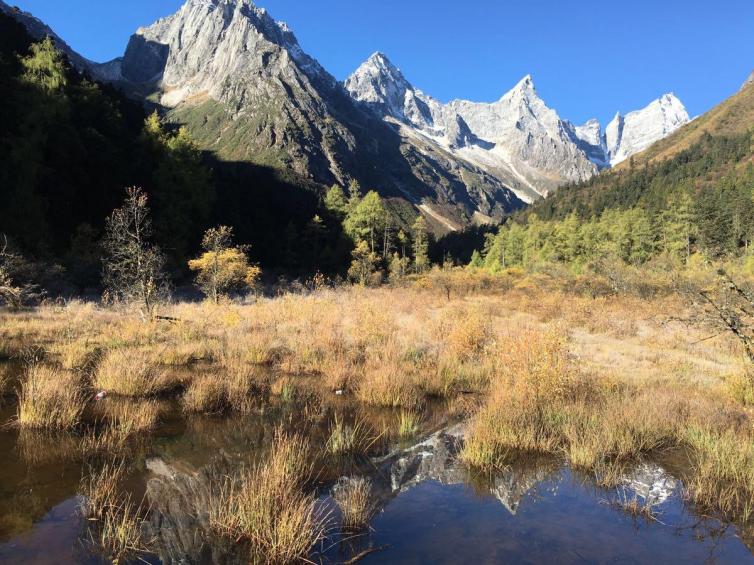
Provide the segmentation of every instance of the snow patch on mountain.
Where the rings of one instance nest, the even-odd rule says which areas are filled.
[[[545,195],[561,184],[586,180],[600,170],[616,164],[668,135],[689,121],[688,114],[679,100],[672,94],[661,97],[642,110],[617,116],[604,131],[597,119],[578,126],[563,119],[539,97],[531,75],[525,76],[508,92],[496,102],[486,103],[458,100],[443,104],[414,87],[383,53],[375,53],[356,70],[343,84],[351,96],[384,119],[395,119],[423,134],[443,148],[501,178],[525,201]]]
[[[618,113],[606,128],[605,139],[608,159],[611,166],[615,166],[629,158],[633,155],[646,149],[657,141],[671,134],[690,121],[689,116],[683,104],[674,94],[668,93],[652,102],[646,108],[623,115]]]

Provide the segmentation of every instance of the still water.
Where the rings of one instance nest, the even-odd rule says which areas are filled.
[[[473,476],[456,460],[465,427],[446,418],[443,406],[427,407],[420,430],[412,440],[397,441],[386,432],[366,459],[330,461],[317,476],[316,486],[321,504],[331,510],[333,522],[328,539],[310,556],[313,562],[343,563],[358,555],[361,563],[714,563],[754,563],[752,536],[712,518],[698,515],[683,499],[682,471],[673,460],[648,462],[627,470],[618,488],[597,488],[592,477],[573,472],[559,460],[523,458],[495,476]],[[192,493],[215,469],[248,459],[265,450],[277,426],[308,434],[315,445],[324,444],[335,415],[348,422],[366,422],[374,430],[395,429],[398,415],[392,411],[355,409],[345,400],[260,407],[254,414],[241,417],[184,417],[173,402],[164,404],[159,429],[128,452],[129,478],[125,487],[138,498],[145,496],[153,512],[147,527],[154,540],[153,553],[141,556],[149,563],[239,563],[249,559],[239,547],[221,547],[208,540],[198,517],[201,504]],[[30,433],[8,426],[0,428],[0,549],[1,563],[103,563],[92,548],[79,510],[79,481],[89,468],[73,436]],[[338,512],[329,495],[339,476],[370,476],[378,509],[368,532],[356,536],[339,533]],[[624,509],[624,504],[635,499],[653,504],[653,518],[636,518]],[[16,408],[7,400],[0,412],[2,422],[11,420]]]

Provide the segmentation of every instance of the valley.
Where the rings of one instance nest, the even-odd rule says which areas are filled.
[[[700,54],[707,44],[679,35],[647,56],[644,41],[662,17],[612,18],[609,53],[596,63],[594,34],[575,33],[591,10],[545,2],[552,14],[512,14],[521,8],[492,6],[431,6],[445,18],[476,14],[474,26],[454,25],[453,38],[403,27],[418,7],[407,4],[385,24],[373,7],[341,6],[328,29],[300,36],[339,71],[342,80],[306,51],[291,27],[251,0],[185,0],[166,16],[133,0],[144,27],[126,28],[122,5],[87,5],[119,16],[106,24],[129,40],[98,62],[83,56],[101,43],[105,19],[53,10],[50,22],[0,0],[0,456],[0,562],[7,563],[509,563],[754,563],[754,83],[751,78],[700,110],[699,83],[683,79],[676,67],[712,75],[749,60],[732,48],[715,69]],[[547,104],[535,85],[538,50],[564,69],[557,104]],[[449,77],[424,91],[421,69],[446,57]],[[577,84],[579,64],[608,84],[621,103],[597,94],[599,83]],[[391,47],[391,55],[364,46],[351,32],[368,29]],[[672,74],[689,109],[652,73]],[[603,118],[569,121],[575,97],[582,115]],[[685,9],[670,18],[693,25]],[[56,34],[59,21],[80,34]],[[720,47],[736,38],[714,31]],[[463,55],[463,74],[449,62]],[[536,70],[519,72],[518,58]],[[680,44],[698,58],[682,58]]]

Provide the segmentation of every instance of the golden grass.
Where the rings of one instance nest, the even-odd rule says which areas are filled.
[[[287,403],[315,393],[325,398],[340,390],[347,400],[417,412],[429,397],[444,397],[455,415],[470,416],[469,439],[462,455],[469,464],[485,468],[505,465],[512,452],[522,449],[563,455],[576,467],[609,481],[622,464],[668,448],[685,448],[691,454],[697,481],[689,481],[691,492],[711,493],[709,498],[691,494],[698,503],[739,515],[747,510],[741,501],[729,501],[725,484],[739,486],[743,499],[750,495],[745,474],[733,472],[746,460],[752,433],[751,388],[739,345],[727,335],[709,338],[718,331],[690,320],[695,312],[683,298],[672,293],[670,276],[659,272],[643,280],[643,271],[628,268],[622,275],[630,292],[611,296],[609,283],[596,277],[508,271],[499,276],[454,271],[409,278],[405,285],[391,288],[323,290],[258,299],[252,304],[174,304],[164,313],[182,321],[175,324],[144,324],[132,315],[79,302],[16,313],[0,311],[0,343],[4,354],[13,355],[33,345],[52,353],[48,360],[81,369],[95,350],[104,352],[92,375],[93,386],[119,396],[152,397],[186,387],[184,405],[188,411],[249,410],[268,390]],[[96,450],[121,449],[128,437],[117,424],[96,437]],[[193,383],[178,377],[165,366],[197,364]],[[689,439],[689,430],[699,429],[711,438],[706,442]],[[725,439],[727,433],[740,440],[738,448]],[[349,442],[338,437],[336,452]],[[392,418],[385,427],[402,427]],[[151,419],[144,415],[145,430]]]
[[[226,384],[214,375],[210,374],[203,374],[193,379],[183,396],[182,403],[184,411],[188,412],[210,414],[216,414],[224,412],[228,407],[228,402]]]
[[[182,380],[173,372],[164,369],[155,364],[153,357],[149,350],[143,347],[135,348],[128,347],[109,350],[103,356],[95,372],[93,383],[96,388],[112,394],[136,398],[150,397],[175,390],[182,384]]]
[[[697,427],[692,427],[686,431],[685,438],[690,450],[693,463],[693,471],[687,485],[691,498],[696,504],[721,514],[726,518],[748,522],[754,515],[754,438],[744,436],[728,431],[717,433]]]
[[[343,419],[336,413],[333,421],[330,427],[330,434],[325,447],[328,453],[337,456],[341,456],[348,455],[353,456],[365,454],[374,444],[378,438],[373,432],[367,423],[362,420],[358,421],[352,425],[344,423]]]
[[[360,531],[367,527],[376,510],[372,494],[372,484],[368,478],[360,477],[341,480],[334,489],[333,498],[341,511],[341,527],[347,531]]]
[[[124,462],[120,462],[108,462],[98,470],[91,470],[90,474],[81,479],[80,490],[82,496],[81,511],[87,522],[90,541],[114,563],[126,561],[146,550],[141,531],[141,521],[145,512],[143,506],[134,503],[130,494],[121,494],[120,485],[125,473]]]
[[[160,407],[155,401],[143,399],[133,400],[126,398],[108,398],[96,404],[99,410],[110,425],[118,428],[122,434],[128,436],[152,431],[158,425],[160,414]]]
[[[305,493],[303,489],[311,473],[309,458],[310,449],[306,441],[299,436],[284,434],[278,430],[274,438],[270,453],[266,460],[256,463],[241,473],[240,477],[230,478],[221,485],[218,494],[211,499],[209,514],[210,524],[214,530],[237,541],[243,540],[250,544],[256,560],[272,563],[287,563],[306,559],[313,547],[324,537],[327,525],[327,518],[319,508],[314,494]]]
[[[405,409],[400,412],[398,419],[398,436],[403,439],[410,438],[416,435],[419,431],[421,418],[420,414],[412,410],[405,410]]]
[[[17,420],[19,425],[30,428],[57,430],[71,429],[77,426],[80,422],[85,405],[85,400],[81,385],[79,376],[73,373],[59,370],[47,365],[37,364],[28,368],[22,381],[18,399]]]

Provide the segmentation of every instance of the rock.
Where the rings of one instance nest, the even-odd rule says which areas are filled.
[[[630,113],[624,116],[618,113],[606,128],[605,137],[606,147],[610,165],[614,166],[624,161],[633,155],[646,149],[657,141],[666,137],[690,121],[687,111],[679,99],[670,93],[657,99],[641,110]]]

